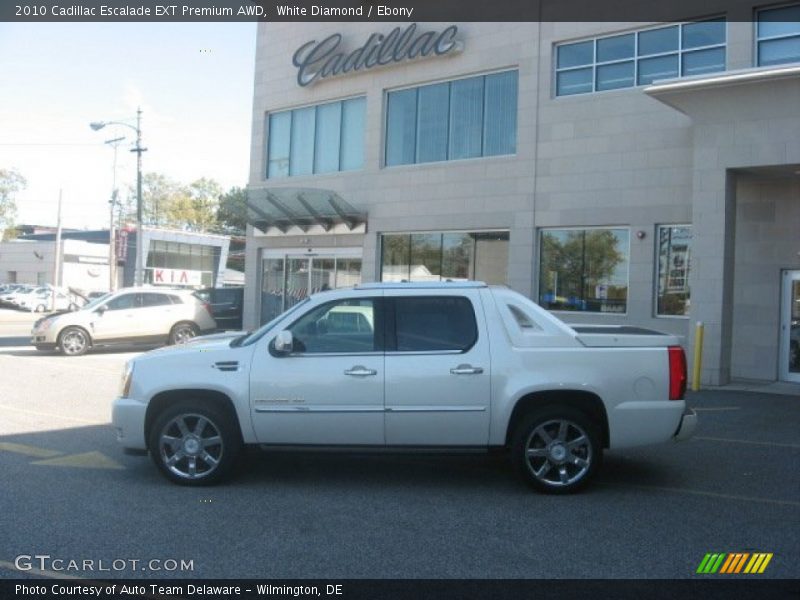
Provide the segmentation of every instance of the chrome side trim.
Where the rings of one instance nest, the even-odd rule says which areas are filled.
[[[433,412],[485,412],[487,407],[469,406],[406,406],[388,407],[352,406],[325,407],[313,406],[265,406],[262,405],[254,407],[254,411],[258,413],[365,413],[388,412],[397,413],[401,412],[405,413],[410,412],[424,413]]]
[[[253,409],[258,413],[367,413],[384,412],[385,408],[377,406],[373,407],[369,406],[344,406],[330,407],[298,406],[257,406]]]
[[[475,406],[394,406],[385,408],[385,412],[468,412],[485,412],[487,407]]]

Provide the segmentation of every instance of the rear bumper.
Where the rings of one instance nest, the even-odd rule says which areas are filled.
[[[697,413],[692,409],[687,407],[683,414],[679,425],[673,437],[673,440],[678,441],[684,441],[692,437],[697,425]]]

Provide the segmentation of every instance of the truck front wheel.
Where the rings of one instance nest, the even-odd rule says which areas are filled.
[[[596,473],[602,461],[602,446],[597,428],[585,414],[573,408],[564,406],[551,406],[538,409],[525,416],[517,427],[512,440],[512,459],[517,469],[530,484],[540,492],[556,494],[574,493],[584,487]]]
[[[151,430],[148,447],[153,460],[163,474],[174,483],[192,486],[216,484],[231,473],[242,444],[235,419],[225,411],[214,405],[204,402],[181,401],[165,409],[156,419]]]

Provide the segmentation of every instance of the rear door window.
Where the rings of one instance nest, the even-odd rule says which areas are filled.
[[[393,299],[394,313],[396,350],[402,352],[456,351],[465,352],[475,344],[478,336],[476,320],[472,304],[468,298],[459,296],[433,296],[429,297],[397,297]]]
[[[144,307],[154,307],[158,306],[171,305],[172,303],[170,299],[166,294],[156,293],[142,293],[142,303]]]

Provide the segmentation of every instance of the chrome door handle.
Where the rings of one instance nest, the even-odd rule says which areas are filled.
[[[483,373],[483,368],[479,367],[473,367],[468,364],[462,364],[450,369],[450,373],[455,375],[474,374],[479,374]]]
[[[377,374],[377,371],[373,369],[369,369],[361,365],[357,365],[348,370],[343,371],[345,375],[359,377],[373,376]]]

